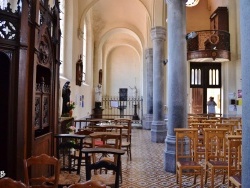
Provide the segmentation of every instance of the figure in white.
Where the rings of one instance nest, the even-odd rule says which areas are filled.
[[[99,83],[95,89],[95,102],[102,102],[102,85],[100,84]]]
[[[215,106],[217,106],[216,102],[214,101],[214,97],[210,97],[209,99],[211,100],[207,101],[208,113],[209,114],[215,114]]]
[[[135,98],[137,98],[138,91],[136,86],[132,87],[129,86],[132,91],[134,99]]]

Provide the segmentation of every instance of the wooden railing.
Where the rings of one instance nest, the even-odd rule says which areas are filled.
[[[143,115],[143,101],[142,97],[128,97],[127,101],[120,101],[118,96],[113,96],[115,97],[109,96],[107,96],[102,98],[102,107],[103,111],[102,116],[104,118],[114,118],[112,119],[121,118],[129,118],[133,120],[133,123],[141,123],[141,122]]]
[[[230,33],[226,32],[227,31],[215,30],[203,30],[201,31],[195,31],[187,34],[187,49],[188,55],[187,59],[190,60],[190,59],[207,58],[214,58],[212,59],[219,58],[230,59]]]

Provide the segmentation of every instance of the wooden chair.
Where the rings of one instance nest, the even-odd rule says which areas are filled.
[[[3,177],[5,178],[1,178],[0,181],[0,188],[28,188],[28,186],[27,186],[23,183],[20,181],[12,180],[14,179],[7,177]]]
[[[207,117],[203,116],[196,116],[195,119],[196,119],[200,122],[204,122],[202,121],[207,120]]]
[[[216,128],[222,129],[226,129],[229,130],[225,133],[228,135],[234,135],[235,134],[235,130],[234,129],[235,125],[231,123],[216,123]]]
[[[225,123],[234,124],[234,129],[241,129],[242,128],[241,123],[241,119],[235,119],[231,118],[227,120],[223,120],[222,123]]]
[[[85,137],[83,141],[83,145],[86,144],[90,146],[89,144],[91,144],[91,140],[89,136],[92,132],[93,133],[94,132],[88,129],[80,129],[82,130],[77,130],[79,131],[75,132],[75,134],[80,135],[85,135]]]
[[[92,188],[90,187],[95,188],[106,188],[106,185],[99,181],[94,181],[91,180],[81,183],[74,184],[68,187],[69,188]]]
[[[221,122],[221,117],[209,117],[209,120],[215,120],[219,122]]]
[[[110,148],[121,149],[121,137],[120,133],[108,132],[101,132],[99,133],[97,132],[90,135],[92,140],[92,148]],[[99,156],[99,159],[104,160],[108,160],[114,162],[115,162],[115,158],[113,157],[104,157],[100,158]],[[96,145],[94,144],[98,141],[102,141],[104,143],[101,145]],[[93,160],[95,163],[97,159],[96,156],[93,155]]]
[[[105,128],[95,125],[92,125],[92,124],[88,126],[87,129],[94,132],[101,132],[105,131]]]
[[[24,173],[25,183],[28,187],[33,188],[48,187],[53,188],[57,188],[58,186],[59,174],[60,164],[58,159],[54,157],[50,156],[46,154],[42,154],[38,156],[32,156],[28,159],[24,159]]]
[[[204,129],[205,135],[205,183],[207,183],[208,175],[210,175],[211,179],[211,187],[214,187],[214,181],[215,175],[222,174],[223,176],[223,185],[225,182],[225,177],[227,173],[228,165],[227,159],[226,144],[226,132],[229,130],[225,129],[207,128],[208,129]]]
[[[131,144],[132,140],[131,138],[132,130],[132,120],[130,119],[123,118],[119,118],[114,120],[114,123],[119,125],[123,125],[122,135],[122,139],[121,148],[124,149],[125,149],[130,160],[132,160]]]
[[[119,186],[119,180],[121,169],[121,157],[125,152],[124,150],[111,148],[83,148],[82,151],[85,155],[86,161],[86,180],[101,181],[108,186],[116,188],[120,187]],[[116,155],[117,160],[116,163],[111,161],[107,160],[94,161],[90,159],[89,154],[98,155],[96,154],[105,155]],[[101,170],[99,174],[93,173],[93,171],[97,172],[98,170],[103,169],[110,170],[116,174],[111,173],[111,174],[102,173],[103,171]],[[113,175],[112,179],[107,178],[107,174],[108,176]]]
[[[220,122],[220,120],[210,119],[206,120],[201,121],[204,123],[209,123],[211,128],[215,128],[215,124]]]
[[[79,183],[81,179],[80,172],[82,156],[82,152],[81,151],[83,147],[83,141],[86,136],[85,135],[67,134],[59,134],[54,136],[56,140],[56,144],[57,158],[60,160],[61,164],[58,187],[62,187],[71,185],[77,183]],[[75,155],[77,150],[79,153],[78,157]],[[78,162],[75,164],[76,160]]]
[[[121,128],[119,132],[97,132],[90,135],[92,139],[92,147],[95,148],[108,148],[121,149]],[[117,163],[117,155],[101,155],[103,156],[95,155],[93,153],[93,162],[102,161],[107,161],[115,163]],[[101,145],[95,145],[95,144],[98,140],[103,142],[103,144]],[[114,178],[114,175],[109,176],[108,174],[106,178],[110,179]],[[122,183],[122,170],[120,173],[121,181]],[[106,184],[109,184],[105,182],[103,182]],[[107,169],[105,172],[107,173]]]
[[[199,123],[201,122],[197,119],[193,118],[188,118],[188,127],[192,128],[190,127],[192,123]]]
[[[235,132],[236,135],[242,135],[242,129],[236,129]]]
[[[210,128],[210,123],[191,123],[190,126],[190,128],[198,129],[198,137],[197,148],[196,152],[197,152],[198,161],[200,161],[204,159],[205,159],[205,148],[204,133],[204,129],[206,128]]]
[[[196,178],[199,174],[200,176],[200,186],[203,187],[203,167],[199,164],[196,151],[197,147],[197,142],[198,130],[196,129],[175,128],[174,130],[176,134],[176,177],[177,185],[179,180],[179,187],[181,188],[182,186],[182,176],[183,174],[190,175],[194,175],[194,184],[196,184]]]
[[[228,185],[230,188],[232,183],[233,187],[241,188],[241,168],[242,170],[241,160],[242,154],[241,156],[242,150],[242,136],[240,135],[230,135],[227,137],[228,141],[228,181]]]
[[[82,149],[83,148],[91,148],[92,146],[92,144],[91,139],[89,135],[92,133],[93,133],[93,131],[86,129],[81,129],[81,130],[74,133],[77,135],[84,135],[85,137],[83,141]],[[73,156],[71,157],[74,157],[74,165],[76,165],[76,163],[79,157],[80,153],[80,151],[79,150],[75,150],[75,152]],[[85,166],[85,157],[83,156],[82,155],[81,166]],[[100,143],[95,143],[96,145],[103,144],[102,142]]]

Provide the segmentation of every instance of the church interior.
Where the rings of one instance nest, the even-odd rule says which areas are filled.
[[[250,172],[250,148],[248,144],[250,127],[250,91],[249,78],[250,39],[248,33],[250,29],[249,18],[250,1],[241,0],[104,0],[0,0],[0,99],[1,118],[0,131],[0,179],[6,177],[25,182],[24,159],[43,154],[57,157],[56,135],[84,129],[91,125],[97,125],[103,122],[113,123],[118,119],[129,119],[131,126],[131,160],[126,153],[122,157],[122,180],[120,187],[194,187],[192,178],[185,177],[182,184],[176,182],[178,171],[176,160],[176,143],[178,128],[190,129],[197,119],[216,120],[218,124],[228,120],[238,120],[232,134],[240,133],[242,145],[241,158],[241,187],[250,187],[247,178]],[[208,169],[207,164],[203,175],[204,187],[215,187],[229,186],[229,169],[225,183],[220,175],[216,177],[213,186],[211,182],[213,178],[208,179],[209,183],[205,182]],[[34,169],[31,174],[41,171],[51,174],[51,169]],[[85,179],[85,168],[81,167],[82,183]],[[154,177],[146,173],[149,170],[158,174]],[[196,184],[201,187],[199,175]],[[213,98],[213,107],[208,103]],[[158,158],[151,163],[151,157]]]

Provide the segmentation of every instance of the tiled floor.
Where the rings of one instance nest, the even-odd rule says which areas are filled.
[[[163,165],[164,155],[164,149],[165,143],[155,143],[151,142],[151,134],[149,130],[137,129],[132,129],[132,161],[127,160],[127,155],[125,154],[122,158],[122,171],[123,181],[120,187],[123,188],[175,188],[179,187],[176,182],[175,174],[169,173],[164,171]],[[192,185],[193,181],[193,177],[186,177],[182,180],[184,184],[192,184],[188,186],[181,186],[184,188],[189,187],[196,188],[200,187],[198,183],[199,183],[199,176],[197,179],[197,185]],[[227,186],[221,184],[222,180],[222,177],[218,177],[216,180],[216,188],[227,187]],[[209,179],[208,184],[204,187],[209,187]]]

